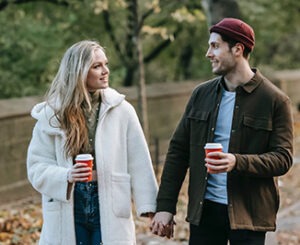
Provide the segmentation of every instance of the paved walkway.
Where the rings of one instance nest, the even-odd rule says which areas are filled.
[[[300,232],[300,200],[289,207],[280,211],[278,214],[277,219],[277,228],[276,232],[268,233],[266,241],[266,245],[279,245],[279,244],[276,238],[276,234],[280,232],[288,232],[292,231],[296,232],[296,231]]]
[[[162,238],[158,236],[152,235],[154,236],[149,235],[139,234],[137,236],[137,244],[140,245],[188,245],[188,242],[182,241],[173,241],[172,239]]]

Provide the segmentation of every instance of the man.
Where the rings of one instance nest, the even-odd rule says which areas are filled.
[[[198,86],[193,92],[182,118],[170,142],[157,199],[157,212],[152,221],[151,229],[153,233],[162,236],[171,237],[173,217],[176,213],[176,205],[180,188],[189,168],[189,200],[186,220],[190,223],[190,245],[226,245],[229,240],[231,244],[259,245],[264,244],[266,232],[276,230],[276,216],[279,206],[279,201],[277,177],[286,173],[292,165],[293,141],[293,130],[291,106],[289,98],[268,80],[256,69],[251,69],[248,59],[250,52],[254,49],[255,39],[253,30],[248,24],[238,19],[226,18],[210,28],[209,47],[206,56],[211,62],[213,72],[219,76]],[[209,153],[205,158],[204,145],[208,142],[221,143],[224,151]]]

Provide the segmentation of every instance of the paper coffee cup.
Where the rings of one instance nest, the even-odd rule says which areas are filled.
[[[222,152],[223,148],[221,144],[219,143],[206,143],[206,145],[204,147],[206,156],[207,158],[207,154],[211,152]],[[214,157],[210,156],[209,158],[215,159],[219,159],[218,157]],[[208,170],[207,168],[208,172],[210,171],[209,167]]]
[[[77,163],[83,163],[87,164],[88,168],[89,166],[91,170],[90,169],[90,174],[88,178],[87,182],[92,180],[92,176],[93,162],[93,158],[91,154],[80,154],[76,156],[75,161]]]
[[[222,144],[218,143],[206,143],[205,148],[204,146],[206,157],[208,153],[211,152],[222,152],[223,149]],[[211,157],[209,158],[213,158],[215,157]],[[216,157],[215,159],[217,159]]]

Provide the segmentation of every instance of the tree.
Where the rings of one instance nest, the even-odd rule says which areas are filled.
[[[241,17],[254,27],[256,35],[256,46],[251,58],[253,65],[262,67],[271,66],[277,69],[299,68],[299,42],[294,42],[300,38],[299,16],[300,2],[296,0],[273,0],[272,4],[267,0],[239,0],[237,8],[233,0],[188,0],[175,1],[161,0],[138,0],[137,18],[132,18],[132,9],[129,0],[119,0],[113,1],[99,0],[0,0],[0,27],[2,35],[0,37],[0,94],[1,98],[24,96],[43,93],[56,72],[61,55],[69,45],[83,39],[97,39],[106,49],[110,61],[111,75],[111,86],[116,87],[122,85],[138,84],[139,57],[135,45],[133,36],[134,32],[138,32],[143,55],[145,79],[146,83],[189,80],[211,77],[211,70],[210,65],[205,58],[205,53],[207,48],[208,26],[222,17],[239,17],[233,13],[241,12]],[[206,7],[206,15],[203,14],[202,5]]]
[[[202,0],[202,5],[206,13],[208,26],[210,26],[217,23],[218,22],[222,19],[226,17],[241,18],[241,14],[238,3],[236,0]]]
[[[48,11],[50,6],[46,5],[42,11],[38,5],[34,5],[35,15],[28,14],[32,6],[22,5],[22,8],[15,8],[14,4],[4,5],[5,1],[1,1],[0,4],[2,10],[0,16],[1,27],[0,46],[0,52],[1,56],[0,63],[0,70],[1,74],[0,85],[0,98],[19,97],[29,95],[37,94],[46,89],[47,85],[43,80],[47,79],[48,74],[44,73],[47,69],[52,69],[54,65],[48,63],[53,57],[52,49],[58,51],[64,40],[60,39],[51,42],[57,34],[59,30],[56,25],[52,25],[52,21],[47,15],[44,19],[44,13]]]
[[[0,20],[1,30],[6,34],[0,37],[0,52],[5,54],[0,62],[5,63],[2,67],[10,66],[11,53],[14,46],[20,46],[20,51],[27,52],[27,55],[19,54],[19,61],[28,64],[28,58],[32,64],[37,63],[42,68],[37,71],[31,71],[37,76],[33,79],[42,86],[30,86],[32,79],[28,79],[31,74],[25,72],[20,80],[21,68],[12,75],[16,77],[16,82],[28,80],[27,89],[19,89],[19,93],[13,89],[14,85],[1,82],[11,93],[7,92],[5,96],[21,96],[33,94],[38,90],[42,90],[50,82],[57,65],[57,56],[65,51],[65,47],[81,39],[95,39],[100,40],[102,45],[108,48],[111,67],[113,71],[111,81],[113,86],[124,85],[129,86],[137,83],[138,59],[135,37],[138,33],[141,43],[141,47],[144,52],[145,74],[147,82],[168,80],[175,79],[171,75],[176,68],[175,65],[179,57],[192,60],[194,52],[186,53],[187,48],[182,49],[178,43],[180,35],[184,45],[193,47],[193,42],[186,30],[196,28],[199,15],[202,19],[198,22],[204,23],[200,4],[195,4],[196,0],[190,1],[171,1],[135,1],[141,4],[135,13],[130,0],[107,1],[101,0],[86,0],[82,1],[64,0],[9,0],[0,0]],[[194,74],[186,71],[192,68],[183,66],[177,71],[182,79],[188,78]],[[25,45],[29,40],[33,43],[32,48],[36,54],[33,58],[33,52]],[[175,46],[181,54],[174,58],[172,53]],[[161,62],[165,60],[163,66],[152,62],[159,57]],[[156,69],[155,73],[151,72],[151,68]],[[138,14],[138,18],[134,18],[133,14]],[[40,60],[36,61],[38,56]]]
[[[149,53],[144,57],[143,62],[148,63],[154,59],[171,44],[174,39],[181,31],[180,23],[173,29],[172,24],[176,23],[168,16],[174,11],[183,6],[183,1],[173,1],[161,0],[145,1],[142,7],[138,8],[138,1],[134,0],[129,0],[117,2],[107,1],[103,0],[101,5],[105,7],[100,11],[103,15],[106,30],[109,35],[122,64],[126,67],[126,72],[123,85],[126,86],[131,86],[135,79],[135,75],[138,69],[138,56],[136,52],[137,48],[137,38],[139,35],[143,44],[143,38],[147,38],[145,34],[152,36],[157,35],[161,36],[161,40],[155,43]],[[115,13],[116,9],[121,9],[125,9],[126,13],[125,22],[127,23],[126,30],[126,37],[122,36],[118,36],[117,27],[119,23],[112,19],[112,14]],[[150,23],[146,24],[147,19],[151,19]],[[119,45],[122,43],[126,43],[123,45]]]

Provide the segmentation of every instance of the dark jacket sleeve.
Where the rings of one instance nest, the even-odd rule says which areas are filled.
[[[282,97],[274,103],[274,108],[272,120],[272,129],[270,135],[268,148],[265,153],[259,154],[235,154],[236,158],[236,166],[234,171],[236,171],[241,174],[254,176],[261,177],[270,177],[279,176],[285,174],[289,170],[292,165],[293,161],[293,120],[291,106],[291,100],[287,97]]]
[[[190,136],[189,123],[187,116],[188,115],[193,103],[193,94],[187,105],[184,113],[174,133],[170,142],[162,175],[157,200],[157,211],[167,211],[176,214],[176,206],[178,198],[179,193],[183,182],[184,181],[189,164],[189,157],[190,153],[189,140]]]

